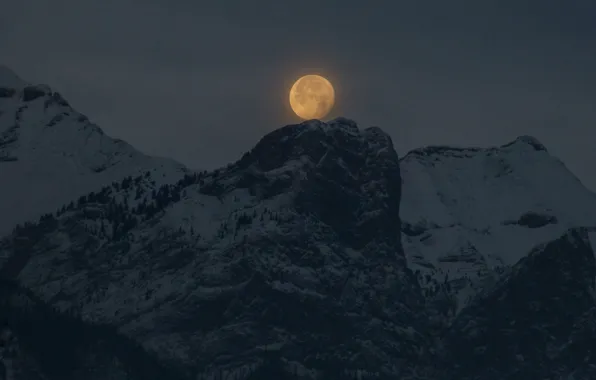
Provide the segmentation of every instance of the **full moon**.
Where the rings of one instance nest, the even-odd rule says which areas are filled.
[[[300,78],[295,82],[290,91],[289,99],[292,110],[301,118],[306,120],[313,119],[320,119],[326,116],[334,106],[335,98],[335,92],[333,87],[329,81],[323,77],[318,75],[307,75]]]

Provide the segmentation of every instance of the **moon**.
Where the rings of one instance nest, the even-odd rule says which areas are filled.
[[[335,92],[333,87],[327,79],[318,75],[305,75],[296,81],[290,90],[289,99],[292,110],[301,118],[306,120],[315,119],[320,119],[326,116],[334,106],[335,98]]]

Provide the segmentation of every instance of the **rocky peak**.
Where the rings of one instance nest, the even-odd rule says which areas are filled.
[[[427,348],[422,296],[415,278],[407,268],[400,238],[399,207],[401,186],[398,159],[389,139],[379,128],[360,130],[355,124],[341,119],[328,123],[312,121],[274,131],[237,163],[210,173],[202,173],[152,194],[137,192],[135,179],[121,188],[118,198],[110,190],[84,198],[53,217],[42,220],[49,230],[40,234],[52,240],[66,227],[67,252],[52,249],[37,237],[28,241],[26,249],[17,248],[7,239],[3,250],[9,258],[4,270],[47,300],[57,300],[56,293],[44,292],[50,277],[35,275],[40,261],[52,260],[52,271],[68,273],[75,264],[82,280],[59,306],[76,311],[89,320],[115,323],[142,341],[167,342],[175,333],[187,336],[180,345],[206,374],[221,359],[233,366],[256,365],[269,345],[279,345],[282,356],[322,372],[321,364],[343,370],[371,365],[383,372],[406,371]],[[109,274],[117,292],[99,294],[90,302],[86,295]],[[168,273],[186,285],[167,287],[163,292],[156,289]],[[83,250],[84,261],[72,264],[81,241],[95,241]],[[15,236],[34,236],[32,225],[15,231]],[[174,356],[160,342],[159,355]],[[305,352],[317,352],[317,359],[304,359]],[[133,292],[143,305],[128,302]],[[126,233],[119,233],[122,221],[126,222]],[[87,226],[93,226],[69,230],[66,225]],[[170,315],[170,307],[180,311]],[[157,322],[167,317],[168,323]]]
[[[302,161],[307,160],[316,165],[321,163],[323,159],[330,159],[341,160],[354,171],[357,167],[363,165],[363,161],[367,156],[375,155],[382,150],[387,151],[393,158],[398,159],[390,137],[378,128],[368,128],[361,131],[354,121],[344,118],[337,118],[327,123],[317,120],[306,121],[302,123],[283,127],[264,136],[250,153],[251,159],[246,161],[247,164],[253,164],[262,171],[269,171],[281,167],[290,161]]]
[[[524,145],[528,145],[537,151],[547,151],[546,147],[536,138],[532,136],[524,135],[518,137],[513,141],[507,144],[502,145],[501,148],[503,148],[516,145],[519,146],[523,144]]]
[[[251,193],[262,199],[271,199],[282,195],[292,197],[292,207],[302,214],[315,215],[318,219],[335,228],[339,235],[359,247],[363,246],[374,236],[382,236],[386,239],[395,239],[395,247],[399,247],[399,208],[401,193],[401,183],[399,161],[390,137],[378,127],[359,129],[356,123],[343,117],[326,123],[316,120],[307,121],[300,124],[286,126],[270,133],[261,139],[257,145],[239,161],[220,173],[213,181],[202,188],[202,192],[219,196],[239,188],[248,188]]]

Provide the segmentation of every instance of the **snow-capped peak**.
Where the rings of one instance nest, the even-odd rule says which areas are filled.
[[[498,147],[480,148],[464,148],[432,146],[411,151],[400,162],[404,180],[403,219],[415,224],[423,219],[438,226],[458,224],[471,228],[483,229],[519,217],[520,212],[532,211],[556,214],[564,219],[572,219],[583,225],[589,225],[594,219],[592,210],[587,210],[586,205],[596,203],[596,196],[583,186],[561,161],[550,155],[544,146],[535,137],[521,136],[511,142]]]
[[[344,166],[362,165],[367,157],[376,157],[384,152],[397,159],[391,139],[387,134],[377,128],[368,128],[360,130],[355,122],[344,118],[337,118],[327,123],[317,120],[311,120],[298,124],[288,125],[272,132],[263,137],[251,151],[242,164],[254,163],[262,170],[268,171],[282,166],[289,162],[307,160],[316,165],[320,165],[323,161],[331,159],[340,160]]]
[[[459,307],[463,307],[476,290],[498,277],[501,270],[514,264],[528,253],[534,246],[551,240],[571,227],[596,226],[596,196],[581,184],[577,178],[534,137],[522,136],[509,143],[498,147],[480,148],[430,147],[413,150],[400,160],[403,182],[403,194],[401,202],[401,214],[404,236],[404,248],[412,268],[432,277],[433,281],[441,283],[447,278],[458,285],[454,287],[459,298]]]
[[[509,143],[502,146],[502,148],[508,147],[509,146],[522,144],[526,144],[530,146],[537,151],[547,151],[546,147],[536,138],[532,136],[527,135],[523,135],[518,137],[513,141]]]
[[[457,157],[462,158],[467,157],[471,157],[478,154],[485,154],[487,153],[497,155],[504,153],[515,151],[543,151],[548,153],[546,147],[536,138],[531,136],[523,135],[510,142],[500,146],[484,148],[472,147],[442,146],[428,146],[414,149],[407,153],[402,159],[402,161],[418,160],[419,159],[430,161],[426,158],[432,158],[432,161],[436,161],[443,157]]]
[[[0,68],[0,85],[11,85],[0,92],[0,176],[2,183],[0,190],[0,209],[3,215],[0,221],[0,235],[5,233],[16,224],[37,218],[43,213],[55,211],[60,206],[114,181],[119,181],[130,175],[135,176],[151,171],[156,182],[176,181],[185,170],[183,166],[170,160],[150,157],[139,152],[123,141],[106,136],[101,129],[71,107],[61,95],[45,85],[28,85],[9,69]]]

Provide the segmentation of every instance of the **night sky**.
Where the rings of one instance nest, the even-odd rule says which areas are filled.
[[[64,94],[71,104],[111,135],[126,140],[146,153],[172,157],[194,168],[205,169],[223,165],[242,156],[264,133],[299,120],[288,110],[288,92],[294,80],[306,73],[322,74],[334,84],[338,98],[330,118],[342,115],[358,122],[362,127],[377,125],[390,133],[399,154],[424,145],[492,146],[505,143],[520,135],[533,135],[539,139],[590,187],[596,190],[596,148],[596,0],[457,0],[367,1],[339,0],[325,1],[239,0],[201,1],[179,0],[19,0],[0,3],[0,61],[28,81],[47,83]]]

